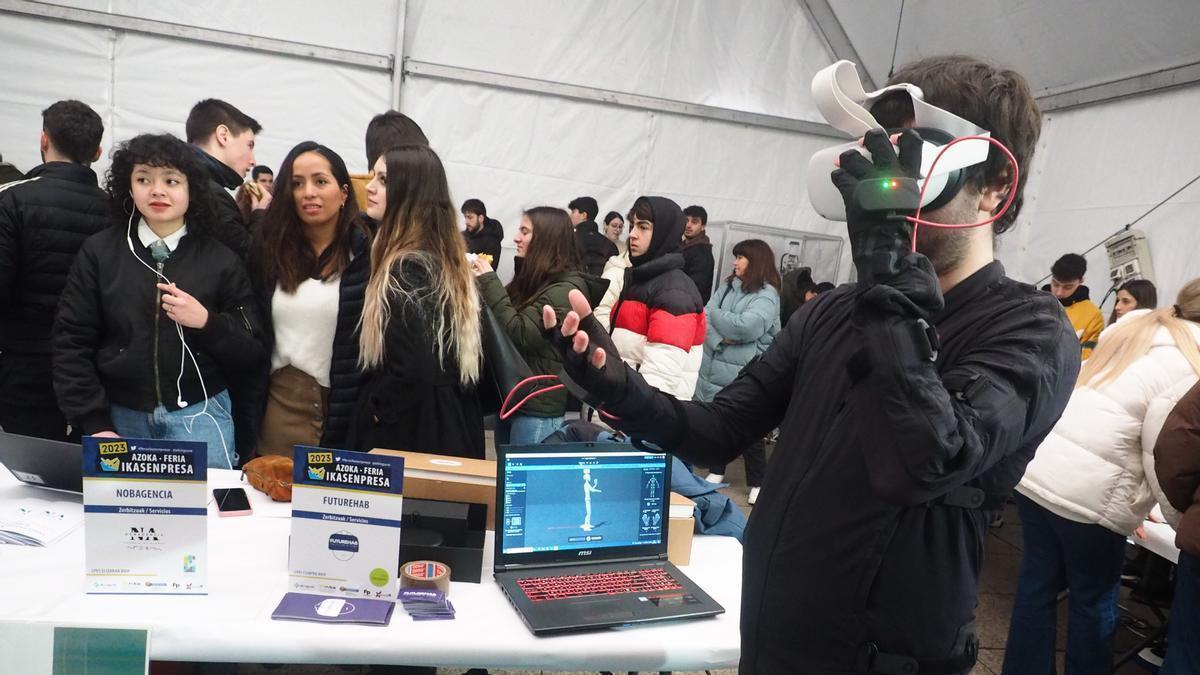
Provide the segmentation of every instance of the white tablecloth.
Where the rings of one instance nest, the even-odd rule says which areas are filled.
[[[291,505],[275,503],[245,484],[256,513],[246,517],[219,517],[209,503],[209,596],[109,596],[85,594],[82,527],[48,549],[0,545],[0,622],[48,622],[61,625],[149,628],[151,656],[157,660],[298,663],[391,664],[575,670],[697,670],[733,667],[738,662],[741,565],[741,546],[732,537],[695,537],[691,564],[683,570],[727,610],[719,617],[581,634],[536,638],[528,630],[491,577],[491,536],[485,551],[483,584],[453,583],[450,595],[458,614],[453,621],[415,622],[398,606],[388,627],[376,627],[273,621],[269,617],[287,589],[286,561]],[[64,495],[18,484],[8,471],[0,467],[0,500],[26,498],[63,499]],[[239,484],[238,471],[209,471],[212,488]]]

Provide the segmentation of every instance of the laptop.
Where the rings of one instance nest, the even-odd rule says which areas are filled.
[[[668,620],[714,616],[725,610],[666,559],[671,460],[668,454],[640,451],[624,443],[567,443],[502,447],[498,450],[494,577],[534,635],[542,635]]]
[[[39,487],[82,494],[82,449],[80,444],[36,438],[0,431],[0,462],[21,482]]]

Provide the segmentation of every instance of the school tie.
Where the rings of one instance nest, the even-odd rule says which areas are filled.
[[[171,256],[171,252],[165,241],[158,239],[151,243],[149,247],[150,252],[154,260],[159,263],[165,262]]]

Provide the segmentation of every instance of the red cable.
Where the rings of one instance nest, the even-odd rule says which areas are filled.
[[[538,389],[529,394],[510,409],[506,410],[514,395],[524,386],[532,382],[550,380],[558,380],[557,376],[551,375],[536,375],[522,380],[515,385],[508,394],[500,407],[499,416],[501,420],[506,420],[526,403],[534,397],[553,391],[564,389],[565,385],[559,384],[542,389]]]
[[[989,136],[972,135],[956,138],[942,147],[930,166],[927,176],[932,176],[934,168],[945,152],[954,145],[960,142],[968,140],[986,140],[1001,150],[1009,160],[1013,169],[1012,181],[1008,196],[1002,208],[997,214],[986,220],[978,223],[944,224],[920,219],[921,205],[924,201],[925,194],[930,182],[927,178],[922,187],[919,198],[919,205],[914,215],[904,218],[914,224],[912,239],[912,251],[916,252],[917,232],[920,225],[946,229],[961,229],[978,227],[992,223],[1004,215],[1010,207],[1015,196],[1019,180],[1019,166],[1012,152],[999,141]]]
[[[507,407],[518,390],[527,384],[538,381],[553,380],[558,381],[558,377],[554,375],[537,375],[521,380],[511,389],[500,407],[499,418],[505,421],[514,414],[529,401],[537,396],[559,390],[565,389],[565,385],[561,384],[535,390],[505,412]],[[621,420],[616,416],[608,413],[602,409],[596,408],[601,414],[613,420]]]

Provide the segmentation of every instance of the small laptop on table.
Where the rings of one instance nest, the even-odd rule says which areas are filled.
[[[39,487],[77,493],[82,493],[82,481],[83,465],[81,444],[31,437],[0,431],[0,462],[21,482]]]
[[[671,460],[668,454],[639,451],[629,444],[597,443],[502,446],[498,452],[494,576],[533,634],[541,635],[659,621],[714,616],[725,610],[666,559]]]

